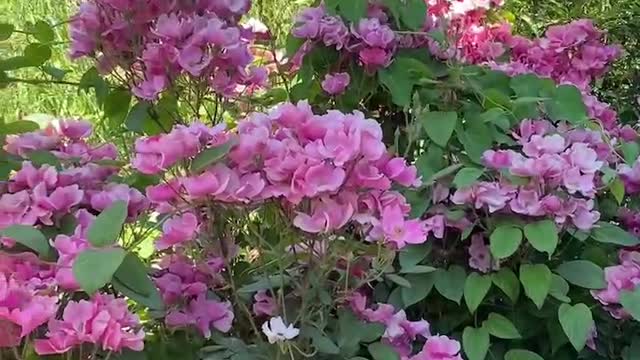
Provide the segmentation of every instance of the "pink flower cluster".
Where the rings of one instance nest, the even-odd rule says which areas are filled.
[[[618,174],[620,178],[623,182],[625,186],[626,193],[631,195],[636,194],[640,192],[640,159],[636,159],[632,166],[625,164],[620,164],[618,168]]]
[[[250,85],[263,85],[267,76],[265,69],[250,67],[253,59],[249,46],[254,35],[250,27],[245,28],[237,23],[250,9],[250,0],[161,1],[153,0],[134,0],[130,1],[108,0],[88,0],[81,4],[78,14],[73,17],[70,28],[70,35],[72,42],[71,57],[76,58],[88,56],[96,57],[101,70],[108,73],[119,67],[132,74],[128,79],[135,95],[145,100],[155,100],[161,92],[175,85],[184,76],[207,86],[216,93],[225,96],[233,96],[242,87]]]
[[[140,352],[144,346],[144,332],[141,328],[140,319],[128,310],[126,300],[115,298],[111,295],[105,294],[96,294],[89,300],[72,301],[67,304],[60,320],[53,318],[49,321],[46,339],[35,339],[35,350],[40,355],[58,354],[65,353],[84,343],[90,343],[98,345],[105,351],[120,351],[125,348]]]
[[[622,250],[619,254],[620,264],[605,268],[605,279],[607,283],[607,288],[602,290],[592,290],[592,296],[603,304],[613,317],[617,319],[627,318],[631,316],[620,306],[620,296],[622,291],[634,291],[640,283],[640,252],[634,251],[628,251]]]
[[[452,195],[451,201],[456,204],[469,204],[478,209],[486,207],[490,213],[502,210],[533,217],[547,216],[552,218],[560,225],[571,224],[582,230],[590,230],[600,217],[600,213],[594,209],[594,198],[600,175],[600,169],[606,164],[611,152],[599,133],[583,129],[569,129],[555,128],[547,121],[531,121],[527,120],[521,123],[519,132],[514,135],[521,147],[520,151],[510,150],[486,151],[483,158],[487,167],[508,175],[528,179],[525,185],[514,185],[503,175],[501,180],[490,182],[485,181],[479,182],[470,187],[459,189]]]
[[[493,259],[489,247],[485,242],[484,235],[480,233],[477,233],[471,236],[471,243],[468,249],[469,257],[468,263],[470,267],[484,273],[499,269],[499,262]]]
[[[13,173],[0,194],[0,229],[15,225],[58,228],[70,220],[76,225],[72,235],[61,234],[50,240],[58,256],[54,264],[45,263],[32,254],[8,255],[5,250],[16,252],[15,239],[3,237],[0,255],[0,299],[1,327],[8,335],[0,346],[17,346],[24,337],[48,323],[48,339],[37,340],[36,351],[40,354],[64,353],[81,344],[88,342],[100,345],[106,351],[119,351],[123,348],[142,350],[144,333],[140,328],[139,320],[128,312],[125,300],[98,294],[90,301],[71,302],[58,309],[61,293],[77,291],[79,287],[73,275],[72,266],[78,254],[90,247],[86,233],[96,214],[107,208],[115,201],[122,200],[128,204],[129,218],[133,220],[148,207],[148,201],[140,192],[125,185],[110,183],[109,178],[118,172],[118,168],[110,163],[118,157],[114,144],[105,144],[93,147],[85,140],[91,133],[91,124],[76,120],[61,120],[40,131],[7,137],[3,150],[16,157],[25,159],[21,168]],[[47,152],[60,164],[36,166],[28,160],[34,153],[40,154]],[[63,319],[57,319],[58,312],[63,312]]]
[[[392,189],[392,185],[415,186],[420,184],[415,166],[409,166],[403,158],[389,155],[382,139],[382,130],[379,124],[360,113],[344,114],[338,111],[330,111],[324,115],[314,115],[306,101],[295,105],[286,103],[277,107],[268,114],[256,113],[238,123],[236,135],[226,132],[221,128],[207,128],[199,124],[177,127],[169,134],[137,140],[133,166],[144,173],[158,173],[185,159],[191,158],[202,151],[231,141],[233,145],[226,161],[218,162],[198,174],[174,178],[163,184],[147,188],[147,195],[163,211],[181,207],[185,201],[196,202],[208,199],[232,203],[245,203],[279,199],[298,209],[293,224],[308,233],[319,233],[339,230],[352,220],[371,230],[368,238],[373,241],[384,241],[400,248],[407,243],[423,243],[430,231],[442,238],[444,225],[442,217],[438,217],[424,221],[406,219],[410,209],[402,195]]]
[[[223,268],[223,261],[219,258],[211,258],[205,262],[195,264],[193,260],[182,254],[178,253],[165,256],[160,263],[160,268],[154,276],[154,280],[160,291],[162,298],[168,309],[165,321],[168,327],[175,329],[192,326],[198,329],[204,337],[210,337],[212,328],[222,332],[229,332],[234,316],[231,303],[214,300],[208,296],[209,290],[221,285],[222,279],[220,273]]]
[[[445,336],[431,335],[429,323],[425,320],[415,321],[408,320],[404,310],[396,311],[392,305],[386,304],[377,304],[375,309],[367,307],[367,297],[359,293],[354,293],[350,300],[350,307],[361,319],[367,322],[383,324],[386,328],[382,338],[383,342],[393,347],[403,360],[463,360],[460,354],[461,350],[460,343]],[[427,339],[421,351],[412,356],[413,343],[421,339]]]

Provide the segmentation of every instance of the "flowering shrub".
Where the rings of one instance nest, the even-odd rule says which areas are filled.
[[[636,194],[640,191],[640,147],[634,127],[618,125],[615,111],[592,95],[591,85],[619,54],[618,48],[602,43],[602,33],[586,19],[549,29],[543,38],[530,40],[512,34],[507,24],[490,24],[497,1],[328,1],[300,12],[292,31],[290,73],[276,69],[290,101],[222,124],[218,111],[201,113],[211,96],[219,104],[240,99],[247,87],[265,84],[266,73],[251,68],[250,32],[238,22],[250,7],[248,1],[96,1],[85,2],[71,22],[72,56],[94,56],[97,66],[124,87],[110,90],[104,109],[109,123],[124,115],[126,126],[144,134],[122,151],[127,159],[121,162],[115,144],[92,145],[90,124],[77,120],[60,120],[39,131],[24,122],[4,132],[3,181],[0,191],[0,312],[1,346],[20,360],[46,354],[76,359],[129,358],[170,359],[304,359],[441,360],[632,359],[638,347],[640,244]],[[112,107],[130,91],[141,100],[124,114]],[[193,105],[189,119],[178,116]]]

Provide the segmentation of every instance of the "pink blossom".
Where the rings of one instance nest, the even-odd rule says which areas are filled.
[[[478,233],[471,236],[471,243],[468,249],[469,255],[469,259],[468,263],[471,268],[478,270],[484,273],[486,273],[492,270],[497,270],[499,264],[493,260],[488,246],[485,243],[483,234]]]
[[[342,203],[329,197],[323,197],[313,202],[311,215],[299,211],[293,220],[293,224],[297,227],[306,232],[313,233],[329,232],[343,227],[351,218],[354,212],[354,207],[349,201]]]
[[[343,93],[349,85],[350,81],[350,77],[348,73],[335,73],[333,74],[327,74],[321,84],[324,91],[331,95],[339,95]]]
[[[462,360],[462,356],[460,355],[461,347],[460,343],[445,336],[433,336],[428,338],[421,352],[410,358],[410,360]]]
[[[59,126],[61,134],[71,139],[76,140],[86,138],[90,136],[92,132],[92,125],[86,121],[78,120],[59,120]]]
[[[187,193],[190,197],[195,198],[204,197],[208,195],[214,196],[219,195],[226,191],[230,183],[232,172],[226,166],[219,164],[200,175],[181,179],[182,184],[186,190]]]
[[[178,311],[171,311],[167,314],[166,319],[167,326],[172,327],[176,327],[195,326],[205,338],[211,337],[211,330],[212,328],[225,333],[230,331],[234,316],[230,302],[218,302],[214,300],[208,300],[204,295],[200,295],[196,299],[191,301],[186,309]]]
[[[379,224],[373,228],[369,236],[374,240],[381,239],[399,249],[403,248],[408,244],[419,244],[424,243],[427,239],[427,234],[425,225],[418,220],[406,220],[402,210],[397,206],[388,206],[382,210],[382,216]]]
[[[256,293],[254,297],[253,311],[256,316],[265,316],[272,317],[276,315],[277,311],[277,304],[275,299],[268,294],[265,290],[261,290]]]
[[[157,250],[164,250],[183,243],[192,240],[197,233],[199,225],[196,216],[191,213],[186,213],[180,216],[176,216],[166,221],[163,225],[163,234],[158,240],[155,245]]]

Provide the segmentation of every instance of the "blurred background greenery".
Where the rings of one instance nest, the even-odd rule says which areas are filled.
[[[599,94],[615,106],[626,121],[635,122],[640,116],[640,105],[637,100],[640,95],[640,0],[506,0],[503,16],[512,22],[517,33],[533,36],[542,34],[549,25],[564,23],[579,18],[592,18],[600,28],[607,30],[609,42],[621,43],[625,50],[625,57],[618,62],[598,87]],[[95,120],[100,114],[93,96],[77,90],[75,86],[61,84],[44,86],[21,83],[11,85],[6,89],[0,90],[0,117],[9,122],[31,115],[36,118],[42,118],[42,113],[57,116],[77,116]],[[74,13],[77,1],[57,0],[0,0],[0,23],[12,23],[19,29],[24,27],[26,23],[42,19],[55,26],[55,39],[51,66],[68,71],[63,80],[69,82],[77,82],[88,67],[86,63],[73,63],[67,58],[65,50],[68,42],[65,21]],[[279,45],[283,45],[297,9],[313,2],[313,0],[253,0],[252,16],[266,23],[278,39]],[[0,42],[0,59],[20,53],[26,44],[26,34],[14,34],[9,41]],[[25,69],[17,72],[16,77],[33,80],[51,79],[50,75],[34,69]]]

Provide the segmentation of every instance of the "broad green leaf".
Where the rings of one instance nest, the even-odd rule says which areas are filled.
[[[421,262],[429,253],[431,249],[430,245],[424,244],[418,245],[410,245],[404,248],[400,251],[398,256],[400,265],[402,269],[409,269],[415,266]]]
[[[400,11],[400,16],[402,21],[409,29],[417,31],[422,30],[425,24],[426,17],[427,13],[427,6],[424,0],[407,0],[399,7]]]
[[[474,313],[478,307],[482,302],[489,291],[491,287],[492,280],[490,275],[481,275],[477,273],[473,272],[467,278],[465,282],[464,291],[464,295],[465,301],[471,313]]]
[[[50,246],[45,236],[38,230],[34,226],[18,225],[12,225],[0,231],[1,235],[12,239],[18,243],[23,245],[37,252],[41,257],[49,255]]]
[[[15,30],[15,26],[11,24],[7,23],[0,23],[0,41],[4,41],[9,39]]]
[[[315,328],[308,328],[308,332],[311,337],[314,346],[319,353],[335,355],[339,354],[340,350],[336,344],[330,338],[326,336],[319,330]]]
[[[202,151],[194,158],[191,164],[191,171],[196,173],[204,171],[207,168],[222,160],[229,152],[234,145],[234,141],[228,141],[221,145],[214,147],[209,148]]]
[[[518,279],[511,269],[507,268],[502,268],[496,273],[492,274],[493,283],[505,293],[515,305],[519,297],[520,293],[520,284]]]
[[[583,101],[582,95],[576,87],[571,85],[559,85],[552,98],[547,102],[546,107],[547,112],[551,119],[555,121],[567,121],[573,124],[581,124],[588,120],[587,113],[587,109]]]
[[[21,121],[16,121],[5,124],[0,128],[0,135],[20,134],[25,133],[32,132],[40,129],[40,125],[32,121],[28,121],[20,120]]]
[[[390,91],[393,103],[402,107],[409,106],[413,89],[415,83],[409,74],[405,69],[401,69],[395,63],[385,69],[378,71],[379,81]]]
[[[537,250],[541,252],[547,252],[550,258],[553,253],[554,253],[559,241],[557,228],[554,222],[550,220],[543,220],[527,224],[524,228],[524,233],[530,244]]]
[[[474,184],[480,177],[484,173],[483,169],[467,167],[460,170],[456,175],[452,183],[459,189],[468,187]]]
[[[112,284],[115,290],[140,305],[145,306],[151,310],[158,312],[164,311],[165,309],[164,301],[162,299],[159,292],[156,287],[149,295],[142,295],[130,288],[119,280],[118,278],[114,276],[111,281]]]
[[[620,297],[620,304],[623,306],[624,310],[628,312],[635,320],[640,322],[640,287],[636,287],[634,291],[622,291]]]
[[[396,274],[386,274],[385,277],[389,280],[402,287],[405,287],[410,288],[412,284],[403,277]]]
[[[379,342],[368,345],[368,350],[370,354],[373,358],[373,360],[400,360],[398,353],[390,346]]]
[[[435,275],[435,286],[439,293],[446,298],[460,304],[463,295],[466,278],[465,270],[461,266],[453,265],[447,270],[440,270],[434,273]]]
[[[495,313],[491,313],[488,317],[483,323],[483,327],[486,328],[489,333],[494,336],[503,339],[517,339],[521,338],[520,333],[510,320],[503,316],[499,314]]]
[[[568,261],[563,263],[555,269],[555,272],[562,276],[565,280],[574,285],[589,289],[602,289],[606,287],[606,284],[604,272],[602,268],[592,262],[585,260],[577,260],[573,261]]]
[[[504,360],[544,360],[542,357],[535,353],[527,350],[519,349],[515,349],[507,352],[504,357]]]
[[[623,141],[620,146],[626,163],[630,166],[637,160],[640,155],[640,146],[637,141],[629,142],[625,142]]]
[[[58,80],[63,80],[65,76],[69,71],[52,66],[48,65],[44,65],[43,67],[42,65],[42,71],[51,76],[53,79]]]
[[[45,43],[51,42],[54,40],[55,34],[52,27],[44,21],[38,19],[35,23],[31,29],[35,38],[40,42]]]
[[[87,234],[88,240],[93,246],[102,247],[113,245],[117,240],[121,232],[128,214],[127,203],[123,201],[116,201],[109,207],[99,214],[89,228]]]
[[[104,107],[104,115],[109,121],[112,126],[117,127],[123,123],[127,117],[131,100],[131,95],[128,90],[120,89],[110,91],[105,100]]]
[[[60,161],[55,155],[48,151],[42,150],[31,151],[27,156],[34,166],[39,168],[44,165],[49,165],[57,168],[61,166]]]
[[[565,280],[565,279],[560,276],[556,274],[552,274],[551,286],[550,287],[549,294],[553,297],[562,302],[569,303],[571,300],[567,295],[569,291],[569,284]]]
[[[405,274],[424,274],[434,272],[438,270],[439,269],[430,266],[424,265],[416,265],[410,268],[400,270],[400,273]]]
[[[443,147],[446,146],[458,122],[457,112],[423,112],[421,115],[422,126],[431,140],[435,143]]]
[[[510,225],[504,225],[496,228],[490,236],[490,248],[492,255],[498,259],[502,259],[512,256],[518,249],[522,241],[522,231],[517,227]]]
[[[407,307],[419,302],[428,296],[434,286],[435,280],[435,274],[431,273],[427,274],[419,274],[407,275],[406,278],[412,286],[410,287],[405,287],[401,288],[401,292],[403,303]]]
[[[640,244],[640,239],[639,239],[628,232],[622,229],[615,225],[609,223],[603,222],[599,222],[593,230],[592,229],[591,237],[595,240],[602,243],[608,243],[615,244],[623,246],[634,246]]]
[[[348,1],[341,1],[339,4],[339,13],[344,17],[351,22],[356,23],[355,25],[357,26],[357,22],[361,19],[365,17],[368,5],[368,0],[350,0]]]
[[[29,66],[37,67],[42,65],[50,59],[52,54],[51,48],[49,46],[37,43],[35,43],[27,46],[24,51],[23,55],[25,58]]]
[[[490,339],[488,331],[484,328],[465,327],[463,334],[463,348],[468,360],[484,360],[489,349],[490,343]]]
[[[457,132],[459,141],[462,143],[465,150],[470,159],[476,163],[482,165],[482,157],[485,151],[491,148],[493,143],[493,137],[488,125],[480,121],[467,122],[467,127],[463,130]]]
[[[127,253],[127,254],[114,276],[123,284],[132,290],[143,296],[148,296],[157,288],[148,276],[148,268],[135,253]]]
[[[123,261],[126,255],[125,249],[117,248],[106,248],[102,249],[88,249],[78,255],[73,264],[73,273],[75,279],[83,290],[89,294],[92,294],[104,286],[112,280],[114,274]]]
[[[510,86],[519,98],[547,96],[551,94],[555,89],[555,83],[550,79],[544,79],[532,74],[525,74],[521,75],[517,75],[510,79]]]
[[[611,193],[614,197],[618,204],[619,205],[621,205],[624,200],[625,192],[625,187],[623,181],[618,177],[616,177],[608,186]]]
[[[547,266],[543,264],[529,265],[531,264],[525,264],[520,266],[520,280],[524,288],[526,294],[534,303],[539,309],[541,309],[550,290],[551,282],[551,272]]]
[[[145,123],[153,121],[149,113],[150,107],[151,109],[151,104],[147,102],[138,102],[131,108],[125,120],[125,127],[129,130],[133,131],[140,134],[144,134],[144,127]]]
[[[574,348],[579,352],[584,348],[592,328],[595,325],[590,308],[584,304],[577,304],[573,306],[567,304],[563,304],[559,307],[558,314],[558,319],[564,331]]]

